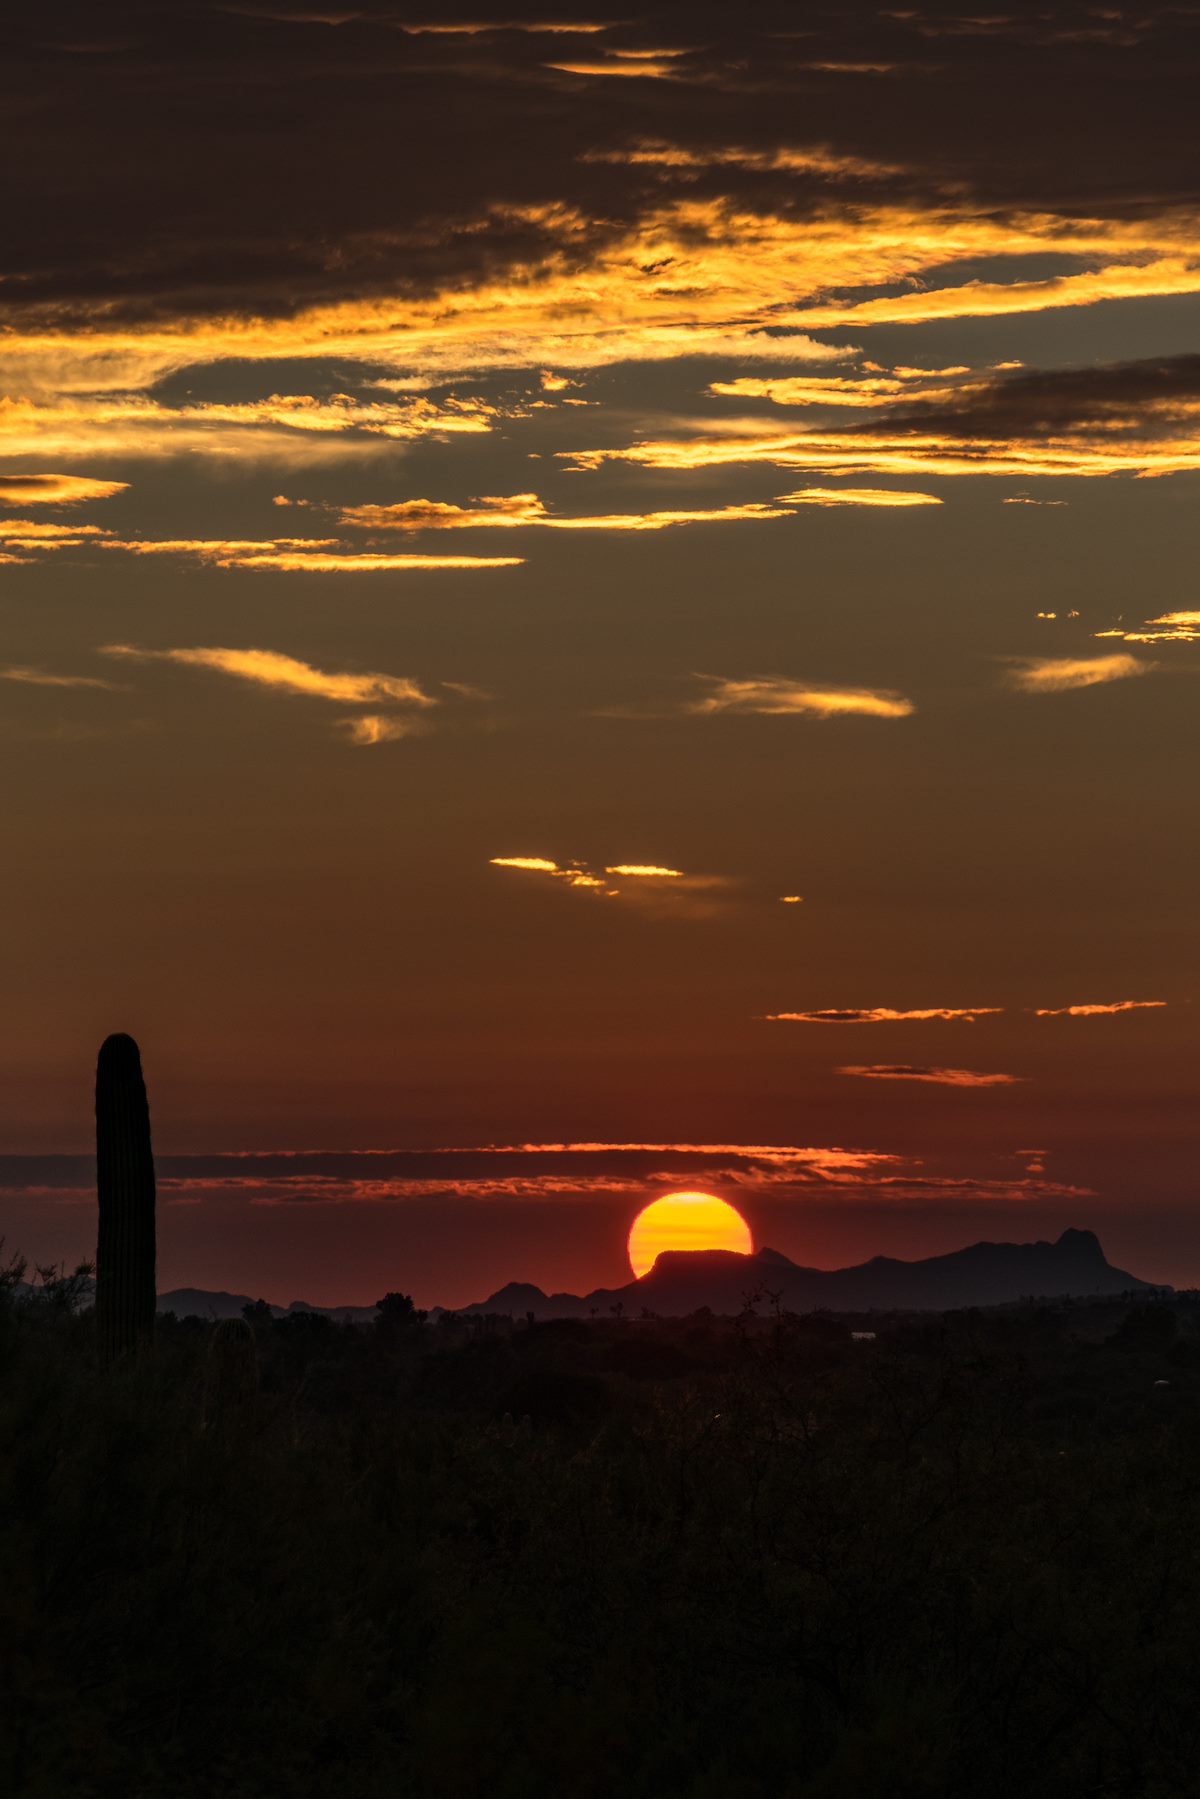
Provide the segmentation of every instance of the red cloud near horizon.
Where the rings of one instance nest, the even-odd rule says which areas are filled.
[[[1070,1016],[1074,1017],[1112,1015],[1140,1009],[1164,1009],[1168,1002],[1157,1000],[1126,1000],[1121,1002],[1077,1004],[1054,1008],[1035,1008],[1035,1016],[1042,1017]]]
[[[1004,1011],[1003,1007],[987,1007],[894,1009],[889,1007],[851,1008],[828,1008],[809,1011],[785,1012],[765,1015],[766,1022],[848,1023],[869,1023],[942,1020],[949,1021],[959,1020],[972,1022],[979,1017],[996,1015]]]
[[[1026,1078],[1003,1073],[986,1073],[966,1069],[904,1064],[882,1065],[853,1065],[840,1067],[837,1072],[844,1075],[880,1080],[903,1080],[963,1088],[986,1088],[1018,1084]]]

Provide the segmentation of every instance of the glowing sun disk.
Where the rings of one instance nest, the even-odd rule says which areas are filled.
[[[752,1254],[754,1245],[749,1228],[741,1214],[730,1204],[710,1194],[692,1191],[680,1191],[669,1194],[644,1207],[633,1223],[628,1240],[629,1261],[635,1277],[640,1278],[652,1268],[659,1254],[667,1250],[722,1250],[740,1254]]]

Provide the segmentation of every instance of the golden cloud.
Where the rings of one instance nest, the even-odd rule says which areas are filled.
[[[623,234],[614,234],[575,206],[491,206],[458,227],[466,235],[513,227],[541,237],[543,248],[500,278],[413,295],[350,299],[279,317],[224,315],[115,327],[100,313],[81,322],[30,312],[3,347],[5,385],[14,398],[0,417],[0,442],[25,442],[29,454],[48,455],[62,442],[79,454],[92,442],[166,452],[165,433],[181,448],[237,449],[236,427],[276,432],[271,449],[285,450],[284,439],[486,428],[491,416],[481,402],[383,412],[346,397],[276,396],[246,405],[163,407],[145,397],[155,383],[185,367],[229,361],[323,358],[397,370],[408,383],[482,368],[601,367],[615,362],[706,355],[787,362],[844,360],[847,350],[815,342],[796,327],[797,305],[837,290],[919,281],[927,288],[938,268],[972,258],[1039,256],[1047,252],[1101,260],[1135,292],[1153,285],[1152,265],[1185,260],[1179,245],[1195,243],[1196,223],[1185,215],[1121,222],[1028,214],[1001,219],[950,206],[933,210],[900,205],[829,210],[806,218],[754,212],[727,199],[672,196]],[[62,395],[56,407],[32,396]]]
[[[704,676],[711,689],[704,697],[691,703],[684,709],[699,716],[727,713],[767,716],[811,715],[821,717],[856,715],[892,719],[907,717],[915,711],[913,703],[899,694],[886,690],[817,687],[784,678],[764,677],[738,680]]]
[[[376,673],[354,674],[329,673],[293,657],[270,650],[206,647],[153,650],[125,644],[102,645],[101,654],[137,662],[164,662],[208,669],[248,682],[278,690],[340,703],[365,704],[385,700],[427,708],[438,703],[410,678]]]
[[[863,488],[848,488],[838,489],[813,487],[796,491],[779,497],[781,503],[791,506],[810,504],[826,507],[852,506],[857,507],[908,508],[942,504],[940,497],[919,491]]]
[[[1125,440],[1101,430],[1032,437],[958,436],[914,429],[910,432],[741,431],[701,431],[692,436],[645,440],[629,446],[556,452],[569,467],[594,470],[607,462],[622,461],[660,470],[689,470],[738,464],[764,464],[831,475],[874,474],[930,476],[988,475],[1008,478],[1142,476],[1166,475],[1200,469],[1200,436],[1165,437]]]
[[[898,1010],[887,1007],[864,1008],[829,1008],[811,1011],[787,1012],[765,1015],[765,1021],[831,1024],[848,1024],[941,1021],[961,1021],[972,1022],[982,1017],[999,1015],[1004,1009],[1000,1007],[947,1008],[943,1007]]]
[[[563,872],[555,861],[540,857],[516,856],[512,857],[496,857],[489,859],[492,866],[511,868],[531,872],[558,874]]]
[[[1035,1015],[1039,1017],[1056,1017],[1060,1016],[1087,1017],[1118,1014],[1141,1009],[1163,1009],[1168,1003],[1163,1001],[1126,1001],[1121,1002],[1078,1004],[1055,1008],[1036,1008]]]
[[[897,165],[867,160],[839,152],[826,145],[765,150],[736,145],[700,150],[689,149],[658,140],[644,140],[628,148],[587,152],[581,159],[585,162],[662,168],[673,171],[698,172],[723,166],[760,172],[815,174],[832,180],[874,178],[898,174]]]
[[[373,530],[455,530],[477,528],[542,527],[569,530],[650,531],[686,524],[750,521],[788,516],[783,506],[753,503],[704,509],[655,511],[644,513],[567,517],[552,515],[535,493],[481,497],[468,507],[420,499],[381,505],[361,505],[337,508],[337,516],[343,524]]]
[[[916,324],[942,319],[1034,313],[1054,309],[1092,305],[1102,301],[1200,293],[1200,263],[1192,256],[1169,256],[1148,261],[1107,265],[1099,269],[1028,282],[994,283],[975,281],[956,286],[851,302],[799,307],[783,316],[781,322],[810,329],[875,324]]]
[[[65,474],[0,474],[0,503],[23,505],[64,505],[108,498],[128,489],[129,483]]]
[[[490,866],[543,876],[594,895],[630,902],[641,910],[673,917],[711,917],[722,909],[726,890],[733,884],[723,876],[689,875],[663,864],[631,863],[592,866],[578,859],[562,864],[542,856],[503,856],[490,858]]]
[[[283,550],[236,556],[228,566],[314,573],[341,572],[359,573],[428,570],[479,570],[522,566],[522,557],[485,557],[409,554],[390,555],[341,552]]]
[[[122,540],[105,537],[101,547],[140,556],[157,555],[191,556],[222,568],[276,569],[291,572],[396,572],[445,569],[469,570],[521,566],[523,557],[491,557],[413,553],[389,555],[353,551],[340,546],[340,539],[296,539],[238,540],[222,539]]]
[[[1025,1078],[1002,1073],[984,1073],[965,1069],[918,1065],[854,1065],[840,1067],[837,1072],[844,1075],[877,1080],[918,1082],[961,1088],[988,1088],[1018,1084]]]
[[[151,456],[195,454],[271,456],[274,461],[295,466],[338,457],[377,455],[381,441],[407,441],[488,432],[499,415],[498,409],[479,399],[412,397],[384,402],[346,396],[272,395],[258,401],[230,404],[210,402],[171,406],[136,390],[194,359],[166,356],[161,366],[147,339],[140,350],[134,337],[122,353],[131,387],[126,392],[53,392],[53,371],[39,372],[33,394],[22,394],[22,360],[34,360],[33,339],[17,337],[0,347],[0,370],[5,370],[12,392],[0,401],[0,446],[10,455],[67,456]],[[64,360],[94,354],[94,337],[64,338],[60,346]],[[91,378],[104,378],[100,368]]]
[[[1148,621],[1137,630],[1115,628],[1093,634],[1099,639],[1118,639],[1125,642],[1149,644],[1164,642],[1189,642],[1200,641],[1200,610],[1178,610],[1163,614]]]
[[[20,549],[51,550],[76,546],[89,540],[106,538],[109,534],[100,527],[92,525],[69,525],[15,519],[0,522],[0,541],[11,548]]]
[[[356,296],[286,314],[181,314],[144,324],[115,324],[107,306],[18,310],[0,348],[0,452],[46,458],[194,455],[276,461],[290,468],[373,456],[394,441],[485,433],[509,412],[482,398],[417,392],[473,370],[601,368],[615,363],[706,356],[771,365],[756,394],[780,404],[886,406],[908,379],[957,380],[960,369],[865,371],[852,379],[795,380],[776,369],[846,361],[852,350],[814,341],[810,328],[1019,312],[1155,294],[1200,292],[1200,224],[1185,209],[1114,220],[1033,212],[987,215],[955,195],[938,204],[830,204],[816,214],[777,212],[703,194],[691,178],[713,166],[816,174],[834,180],[887,175],[890,166],[842,155],[825,145],[697,150],[653,141],[599,156],[659,168],[692,189],[669,194],[626,230],[566,203],[490,206],[445,228],[451,237],[517,233],[532,244],[523,262],[468,285],[455,276],[429,291]],[[951,432],[719,432],[708,424],[693,437],[570,454],[577,467],[618,458],[657,468],[700,468],[744,460],[826,475],[1148,475],[1200,468],[1200,440],[1188,409],[1175,407],[1171,430],[1145,443],[1103,430],[956,439]],[[308,359],[369,372],[370,395],[268,394],[260,400],[166,404],[156,384],[190,367],[249,362],[296,365]],[[654,530],[677,524],[776,516],[771,508],[511,520],[561,529]],[[1088,266],[1049,280],[938,285],[939,274],[971,261],[1041,259],[1050,253]],[[662,51],[595,59],[604,71],[671,74],[676,58]],[[485,520],[426,517],[422,528],[468,527]],[[718,383],[720,393],[755,396],[754,382]],[[849,301],[837,294],[881,289],[897,290]]]
[[[682,871],[667,867],[650,864],[620,864],[606,867],[604,871],[607,875],[638,878],[657,878],[682,879]]]
[[[643,77],[661,79],[679,78],[679,70],[669,61],[648,58],[634,60],[554,62],[542,66],[555,71],[585,77]],[[682,52],[659,52],[659,56],[679,56]],[[634,53],[623,53],[631,58]]]
[[[891,377],[802,376],[798,377],[752,378],[748,377],[710,383],[708,391],[719,396],[737,398],[765,398],[777,405],[790,407],[827,406],[858,408],[876,408],[893,404],[897,396],[907,391],[906,379]]]
[[[1027,658],[1009,670],[1006,679],[1009,685],[1028,693],[1054,693],[1095,686],[1142,675],[1150,671],[1154,665],[1140,661],[1132,655],[1116,653],[1111,655],[1086,658]]]

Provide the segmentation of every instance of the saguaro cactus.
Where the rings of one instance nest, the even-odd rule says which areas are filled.
[[[156,1306],[155,1269],[155,1183],[147,1099],[137,1043],[128,1035],[118,1034],[107,1037],[99,1052],[96,1083],[97,1175],[99,1210],[96,1286],[96,1323],[101,1360],[107,1364],[152,1336]]]

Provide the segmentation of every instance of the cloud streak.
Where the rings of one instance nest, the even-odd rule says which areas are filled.
[[[823,718],[854,715],[883,719],[907,718],[916,710],[912,702],[900,694],[886,690],[818,686],[780,677],[761,677],[738,679],[700,676],[710,688],[703,697],[688,704],[683,710],[703,717],[727,713],[762,716],[813,716]]]
[[[924,492],[909,490],[862,488],[833,488],[811,487],[780,496],[781,503],[790,506],[813,505],[825,507],[872,507],[892,509],[905,509],[943,505],[941,498]]]
[[[1200,610],[1181,609],[1162,614],[1145,622],[1140,628],[1135,630],[1118,627],[1095,633],[1097,639],[1117,639],[1125,642],[1141,644],[1154,644],[1168,642],[1200,642]]]
[[[1143,675],[1151,671],[1153,664],[1141,661],[1131,655],[1118,653],[1100,657],[1030,658],[1019,660],[1006,674],[1006,684],[1020,691],[1033,694],[1056,693],[1107,684]]]
[[[122,481],[106,480],[70,474],[41,473],[37,474],[0,473],[0,503],[23,505],[70,505],[104,499],[128,490],[129,484]]]
[[[1114,1015],[1145,1009],[1163,1009],[1168,1002],[1158,1000],[1142,1001],[1127,1000],[1117,1002],[1076,1004],[1054,1008],[1036,1008],[1036,1017],[1088,1017]]]
[[[252,684],[283,692],[340,703],[367,704],[384,700],[428,709],[438,703],[410,678],[376,673],[355,674],[327,672],[294,657],[270,650],[212,647],[148,649],[126,644],[103,645],[101,653],[110,657],[141,663],[161,662],[213,671]]]
[[[240,1206],[396,1204],[420,1200],[583,1204],[618,1200],[700,1179],[748,1196],[816,1203],[961,1203],[1078,1197],[1088,1189],[1046,1179],[1040,1167],[1008,1179],[930,1174],[919,1157],[841,1147],[710,1143],[585,1143],[504,1143],[479,1149],[352,1152],[257,1152],[156,1158],[164,1204],[228,1203]],[[67,1204],[94,1205],[94,1166],[83,1156],[0,1156],[0,1190]]]
[[[14,683],[45,688],[70,689],[88,689],[110,691],[123,691],[117,684],[98,677],[69,674],[61,674],[25,666],[11,665],[0,669],[0,679]]]
[[[1018,1084],[1025,1078],[1002,1073],[985,1073],[967,1069],[905,1064],[879,1064],[875,1065],[850,1065],[841,1067],[836,1071],[843,1075],[878,1080],[923,1083],[966,1089],[993,1088]]]
[[[943,1007],[904,1009],[877,1006],[865,1008],[827,1008],[810,1011],[796,1011],[765,1015],[765,1021],[775,1022],[831,1024],[866,1024],[939,1021],[958,1021],[973,1022],[982,1017],[999,1015],[1004,1009],[1000,1007],[971,1007],[967,1008]]]
[[[572,517],[551,514],[536,493],[483,497],[466,507],[420,499],[385,505],[362,505],[337,508],[340,523],[374,531],[447,531],[451,530],[538,527],[561,530],[639,532],[656,531],[680,525],[751,522],[788,516],[786,505],[760,503],[732,504],[716,508],[682,509]]]
[[[398,573],[443,570],[477,571],[520,566],[524,558],[417,553],[377,554],[340,546],[338,539],[289,539],[247,540],[225,539],[100,539],[102,549],[140,556],[185,556],[216,567],[307,573]]]
[[[705,918],[714,916],[725,908],[733,884],[728,877],[690,874],[664,864],[648,863],[589,864],[579,859],[563,863],[538,855],[510,855],[490,858],[490,865],[505,870],[542,877],[598,897],[630,903],[642,911],[663,916]]]

